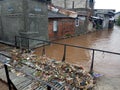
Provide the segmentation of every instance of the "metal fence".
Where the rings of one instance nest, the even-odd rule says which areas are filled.
[[[120,53],[119,53],[108,51],[97,49],[84,47],[82,46],[72,45],[68,44],[64,44],[51,41],[43,40],[36,39],[23,37],[19,36],[15,36],[15,46],[17,47],[21,47],[17,45],[19,44],[16,43],[18,43],[18,39],[22,39],[20,38],[27,40],[33,40],[42,42],[43,47],[42,54],[42,55],[46,54],[45,49],[45,45],[48,44],[55,44],[64,46],[63,56],[61,61],[64,62],[66,61],[66,57],[67,47],[71,47],[80,48],[86,50],[92,51],[92,56],[91,60],[90,71],[89,71],[92,75],[93,73],[94,63],[95,53],[97,52],[110,53],[108,54],[120,55]],[[29,43],[27,46],[29,47],[25,47],[29,50],[28,51],[30,50]],[[19,43],[21,43],[20,41]]]
[[[113,54],[118,55],[120,55],[120,53],[113,52],[102,50],[90,48],[80,46],[65,44],[55,42],[51,41],[42,40],[30,38],[23,37],[17,36],[15,38],[15,46],[18,47],[22,48],[22,47],[18,45],[21,45],[19,41],[18,43],[18,38],[23,38],[27,40],[31,40],[40,41],[42,45],[42,55],[45,55],[46,53],[46,49],[45,45],[54,44],[60,45],[64,46],[63,55],[62,59],[60,60],[63,62],[67,61],[66,60],[66,55],[67,49],[68,47],[72,47],[79,48],[92,51],[92,55],[91,62],[90,71],[88,71],[92,74],[93,74],[94,64],[94,59],[96,58],[94,58],[96,54],[96,52],[101,52]],[[9,67],[12,68],[13,68],[18,71],[23,73],[27,76],[28,76],[33,80],[37,82],[41,82],[45,86],[46,90],[64,90],[64,86],[58,85],[57,83],[51,84],[47,82],[45,82],[33,76],[26,72],[20,70],[9,65],[10,64],[3,63],[4,65],[5,72],[9,88],[9,90],[17,90],[16,86],[14,84],[11,79],[9,75]],[[1,55],[3,56],[11,59],[11,57],[5,54],[1,53],[0,54]],[[25,47],[29,50],[27,51],[30,51],[29,42],[27,47]],[[28,67],[30,67],[29,65]],[[32,66],[31,68],[33,68]]]
[[[60,85],[60,84],[56,82],[53,83],[49,82],[51,83],[47,82],[43,81],[44,80],[39,79],[34,76],[32,76],[32,75],[28,73],[23,71],[24,70],[18,69],[9,64],[5,58],[4,60],[0,60],[0,64],[1,62],[4,66],[5,73],[8,85],[9,90],[19,90],[20,89],[21,90],[23,89],[21,88],[18,89],[16,86],[15,83],[13,83],[10,77],[10,70],[8,69],[12,68],[19,72],[20,72],[24,73],[27,78],[27,75],[30,79],[36,82],[42,83],[43,86],[38,88],[40,89],[38,90],[44,90],[42,89],[49,90],[64,90],[64,85]],[[0,52],[0,57],[1,55],[4,56],[6,58],[7,58],[11,59],[11,57],[5,54],[1,53]],[[29,66],[25,64],[25,66],[27,66],[36,70],[36,68]],[[28,85],[24,86],[27,87],[27,86]],[[23,62],[22,64],[24,64]]]

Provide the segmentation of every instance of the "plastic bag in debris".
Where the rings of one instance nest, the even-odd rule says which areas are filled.
[[[103,74],[95,73],[93,73],[93,77],[96,78],[103,76]]]

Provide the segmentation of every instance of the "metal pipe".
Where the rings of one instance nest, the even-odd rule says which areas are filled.
[[[23,38],[34,40],[41,41],[49,43],[57,44],[62,45],[66,45],[67,46],[80,48],[90,50],[95,50],[96,51],[109,53],[113,54],[120,55],[120,53],[119,53],[108,51],[97,49],[84,47],[82,46],[78,46],[74,45],[66,44],[59,43],[50,41],[37,39],[28,38],[19,36],[16,37]]]
[[[90,70],[90,74],[93,74],[93,72],[94,60],[95,50],[93,50],[92,56],[92,60]]]
[[[47,85],[47,90],[51,90],[51,87]]]
[[[30,52],[30,50],[29,39],[28,40],[28,44],[27,42],[28,46],[28,51],[26,52]]]
[[[45,43],[43,41],[43,45],[42,56],[45,55]]]
[[[10,85],[10,80],[8,71],[7,66],[8,65],[4,64],[5,71],[8,84],[9,90],[12,90],[11,83]]]
[[[64,52],[62,60],[62,62],[64,62],[66,57],[66,43],[64,46]]]
[[[17,37],[15,35],[15,46],[17,49]]]

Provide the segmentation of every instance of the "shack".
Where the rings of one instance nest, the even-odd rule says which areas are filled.
[[[59,39],[64,37],[68,37],[74,35],[75,33],[75,19],[71,17],[69,17],[65,15],[58,13],[54,13],[56,12],[49,11],[48,14],[48,24],[49,22],[48,26],[49,38],[51,40]]]
[[[96,9],[94,10],[94,16],[97,17],[96,20],[98,22],[96,23],[97,26],[96,26],[96,29],[109,29],[110,28],[110,29],[113,28],[114,25],[114,15],[115,15],[114,12],[116,11],[114,9]],[[101,20],[101,21],[100,20]],[[99,22],[100,21],[100,22]],[[100,27],[100,28],[99,28]]]
[[[96,1],[92,0],[51,0],[51,3],[55,5],[56,6],[57,6],[70,10],[72,10],[78,13],[78,17],[75,22],[76,22],[76,26],[75,33],[77,35],[88,32],[89,26],[89,17],[93,14],[94,6],[94,2]],[[91,25],[91,22],[90,23]]]

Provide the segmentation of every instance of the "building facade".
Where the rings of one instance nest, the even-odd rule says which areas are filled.
[[[114,17],[115,13],[114,15],[115,11],[114,9],[95,9],[94,12],[94,16],[98,17],[98,20],[96,21],[101,20],[103,21],[99,23],[98,21],[98,26],[100,24],[101,25],[101,29],[106,29],[113,28],[114,24]]]
[[[15,36],[19,35],[20,36],[30,38],[32,37],[33,38],[45,40],[49,39],[48,38],[48,17],[47,6],[45,2],[38,1],[32,0],[0,0],[0,41],[5,43],[14,45],[15,41]],[[22,40],[22,45],[25,46],[28,44],[31,46],[29,47],[31,47],[37,44],[39,42],[34,41],[24,40]]]
[[[90,25],[89,24],[89,17],[93,14],[94,4],[94,0],[51,0],[51,3],[54,5],[67,9],[72,10],[78,13],[78,17],[79,18],[75,19],[79,21],[79,24],[76,26],[75,33],[77,35],[88,32],[88,29]]]
[[[59,13],[55,13],[50,11],[48,14],[48,19],[49,23],[48,21],[49,24],[48,25],[49,39],[52,40],[60,39],[66,37],[70,37],[74,35],[75,33],[75,19],[67,16]]]

